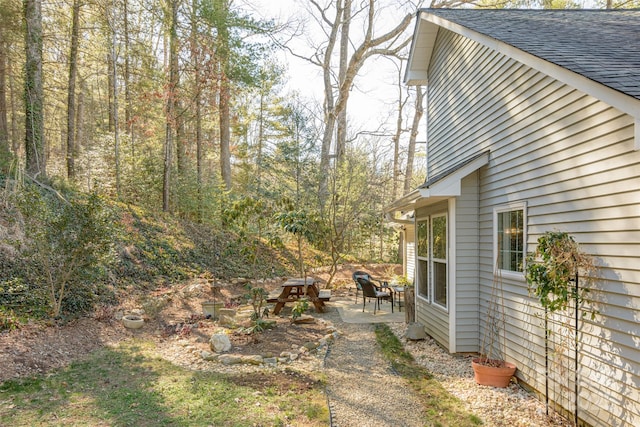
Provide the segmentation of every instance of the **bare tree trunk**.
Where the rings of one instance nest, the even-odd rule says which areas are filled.
[[[76,116],[75,105],[75,93],[77,73],[77,67],[79,36],[79,30],[80,0],[74,0],[72,10],[72,19],[71,42],[69,61],[68,92],[67,101],[67,142],[66,146],[67,176],[70,180],[74,181],[76,176],[75,165],[76,144],[75,137],[76,133],[75,128],[75,120]]]
[[[8,113],[7,104],[7,79],[8,61],[6,43],[0,34],[0,153],[10,151],[9,140]]]
[[[12,69],[11,61],[8,61],[7,66],[7,72],[9,80],[10,99],[11,111],[11,144],[13,153],[17,156],[19,155],[20,145],[20,141],[21,139],[18,134],[18,120],[16,97],[15,78]]]
[[[170,208],[170,193],[171,173],[172,157],[173,135],[171,123],[167,120],[165,128],[164,162],[163,185],[163,212],[169,212]],[[172,111],[168,111],[167,115],[171,114]]]
[[[227,190],[231,189],[232,182],[231,178],[230,147],[230,108],[229,104],[230,92],[228,80],[226,76],[222,76],[220,91],[219,113],[220,139],[220,151],[221,173],[223,181]]]
[[[116,72],[114,59],[115,53],[115,49],[112,45],[109,50],[107,56],[108,78],[107,76],[108,96],[108,128],[109,132],[114,132],[114,118],[113,114],[115,110],[113,106],[114,102],[113,98],[115,91],[115,87],[114,76]],[[110,24],[110,29],[112,37],[112,44],[115,43],[115,39],[114,28],[111,28],[112,24]]]
[[[328,182],[330,162],[330,153],[334,130],[337,117],[334,108],[334,89],[332,79],[332,73],[331,60],[337,39],[337,36],[343,14],[342,10],[343,4],[342,0],[336,1],[336,13],[333,21],[331,27],[321,66],[323,71],[324,97],[324,130],[321,148],[319,194],[318,202],[320,211],[322,212],[329,193],[328,188]],[[311,1],[321,15],[323,21],[329,22],[325,9],[314,0]]]
[[[170,13],[169,22],[170,27],[169,36],[169,85],[167,92],[166,116],[164,162],[163,197],[163,211],[169,212],[170,206],[171,170],[173,159],[173,129],[175,125],[176,93],[178,83],[177,30],[177,0],[171,0],[169,7],[172,9],[166,13]]]
[[[260,93],[260,98],[258,120],[258,144],[256,156],[256,168],[257,190],[258,194],[261,194],[262,174],[262,161],[263,151],[264,129],[264,117],[265,103],[264,82],[262,82],[262,87]]]
[[[125,115],[126,131],[129,136],[129,141],[131,152],[131,157],[135,162],[136,149],[136,143],[134,127],[133,104],[131,89],[131,61],[130,57],[131,47],[131,42],[129,26],[129,0],[123,0],[123,10],[125,55],[124,72],[125,109]]]
[[[125,119],[126,131],[130,138],[130,143],[132,147],[132,158],[134,155],[134,142],[132,116],[132,104],[130,84],[131,69],[130,62],[130,45],[129,22],[129,0],[123,0],[123,9],[124,51],[124,74],[123,78],[125,99]]]
[[[187,170],[187,145],[188,141],[185,137],[185,128],[184,113],[181,102],[178,98],[175,103],[175,111],[176,117],[175,121],[176,131],[176,149],[177,172],[179,177],[185,175]]]
[[[85,138],[84,119],[85,104],[84,99],[85,83],[82,79],[80,82],[80,90],[78,94],[77,102],[75,126],[76,131],[75,140],[75,145],[76,155],[79,150],[79,148]]]
[[[308,0],[321,16],[320,21],[331,26],[326,46],[324,50],[322,63],[311,61],[322,67],[324,82],[324,95],[325,125],[321,150],[320,169],[319,204],[321,208],[328,197],[328,181],[330,162],[330,150],[334,135],[333,135],[338,117],[346,110],[351,88],[358,73],[368,58],[377,55],[390,55],[395,54],[409,43],[409,38],[401,42],[397,40],[408,26],[413,16],[412,14],[407,14],[395,28],[378,37],[374,37],[374,24],[376,13],[375,0],[369,0],[362,5],[362,10],[367,12],[365,23],[364,39],[349,57],[342,79],[334,85],[332,78],[331,60],[337,39],[337,34],[343,23],[345,4],[345,0],[336,1],[336,14],[333,20],[328,17],[327,10],[315,0]]]
[[[424,113],[424,102],[425,94],[423,91],[421,86],[417,86],[416,90],[415,111],[411,128],[408,150],[406,170],[404,184],[403,194],[409,193],[411,189],[411,183],[413,176],[413,167],[415,154],[417,134],[419,134],[420,122]]]
[[[198,210],[198,220],[202,221],[203,177],[203,158],[204,154],[203,150],[202,133],[202,123],[201,100],[201,92],[198,86],[195,99],[196,107],[195,115],[196,121],[196,130],[195,128],[196,136],[196,157],[197,178]],[[196,71],[196,75],[199,76],[199,71]]]
[[[121,186],[120,177],[121,173],[120,160],[120,142],[118,108],[119,110],[118,94],[117,71],[117,37],[116,26],[117,9],[116,0],[112,0],[112,12],[110,25],[112,38],[111,43],[111,49],[110,60],[111,64],[112,104],[112,108],[110,118],[110,124],[114,133],[114,147],[115,169],[116,193],[116,197],[119,199],[121,195]]]
[[[191,31],[191,59],[194,66],[195,98],[194,97],[195,111],[195,132],[196,154],[196,167],[197,189],[198,204],[197,217],[198,221],[202,221],[202,205],[203,165],[202,128],[201,95],[201,68],[199,51],[197,14],[198,0],[192,0]]]
[[[42,59],[42,27],[41,0],[24,0],[24,13],[26,26],[25,37],[26,58],[25,63],[25,137],[26,171],[31,177],[46,177],[46,158],[45,154],[43,88]]]
[[[230,151],[230,85],[228,73],[229,69],[229,44],[228,11],[229,5],[228,0],[215,0],[218,10],[219,16],[217,20],[218,44],[218,55],[220,67],[219,122],[220,152],[220,158],[221,176],[227,190],[230,190],[232,185]]]
[[[328,177],[330,166],[330,153],[331,143],[333,139],[333,133],[335,128],[336,118],[333,111],[325,111],[324,127],[325,125],[322,142],[320,164],[320,177],[318,197],[319,209],[322,213],[324,204],[329,195],[328,184]]]
[[[393,139],[394,150],[393,161],[393,170],[392,193],[392,199],[397,199],[400,187],[400,140],[403,130],[403,111],[407,101],[407,98],[403,99],[402,92],[403,89],[402,84],[402,79],[401,72],[402,68],[401,65],[398,69],[398,104],[397,109],[396,130]]]
[[[352,0],[344,0],[343,16],[341,25],[340,46],[340,51],[339,74],[338,78],[340,87],[344,84],[346,77],[348,62],[349,37],[351,18]],[[347,109],[345,108],[338,113],[337,120],[336,145],[336,162],[340,161],[344,154],[347,136]]]

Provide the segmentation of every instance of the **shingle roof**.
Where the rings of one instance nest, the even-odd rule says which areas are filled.
[[[640,9],[628,10],[531,10],[497,9],[423,9],[421,10],[505,43],[628,95],[640,99]]]

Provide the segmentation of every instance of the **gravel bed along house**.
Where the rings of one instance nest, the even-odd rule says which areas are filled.
[[[390,327],[416,361],[434,375],[449,392],[460,399],[465,405],[466,409],[481,418],[486,426],[504,426],[517,427],[540,426],[567,426],[572,424],[557,416],[546,417],[545,404],[513,382],[505,389],[476,385],[470,361],[471,357],[460,357],[451,355],[435,343],[434,339],[415,341],[407,340],[404,336],[406,325],[402,323],[392,323]]]

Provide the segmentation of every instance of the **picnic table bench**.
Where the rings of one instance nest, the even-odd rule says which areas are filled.
[[[287,302],[295,302],[304,297],[314,304],[316,312],[324,312],[325,303],[331,299],[331,290],[320,290],[314,278],[294,278],[286,281],[282,286],[282,291],[277,295],[272,295],[267,298],[267,303],[276,303],[272,313],[277,315]]]

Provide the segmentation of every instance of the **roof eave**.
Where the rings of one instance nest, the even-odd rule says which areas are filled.
[[[383,212],[389,220],[393,221],[394,219],[390,215],[396,212],[410,211],[414,209],[415,202],[421,197],[419,189],[416,189],[394,201],[390,204],[383,208]]]
[[[462,193],[462,187],[461,183],[462,179],[489,163],[490,151],[484,151],[477,155],[463,161],[453,167],[434,180],[426,182],[416,189],[402,197],[396,200],[384,208],[384,213],[388,221],[394,222],[398,219],[392,215],[397,212],[404,212],[413,211],[418,208],[445,200],[452,197],[459,197]]]
[[[438,30],[438,26],[423,19],[425,11],[419,11],[416,18],[416,22],[411,44],[409,57],[404,78],[404,83],[411,86],[427,84],[427,74],[432,53]]]
[[[590,79],[580,74],[550,62],[499,40],[493,38],[431,13],[427,10],[422,10],[419,15],[421,24],[416,27],[416,31],[428,31],[422,36],[414,34],[414,41],[419,40],[423,37],[432,38],[434,43],[437,32],[430,27],[443,28],[468,38],[520,62],[557,80],[603,101],[636,119],[636,126],[640,121],[640,100],[632,96],[609,87],[603,84]],[[410,57],[408,63],[414,63],[414,59]]]

